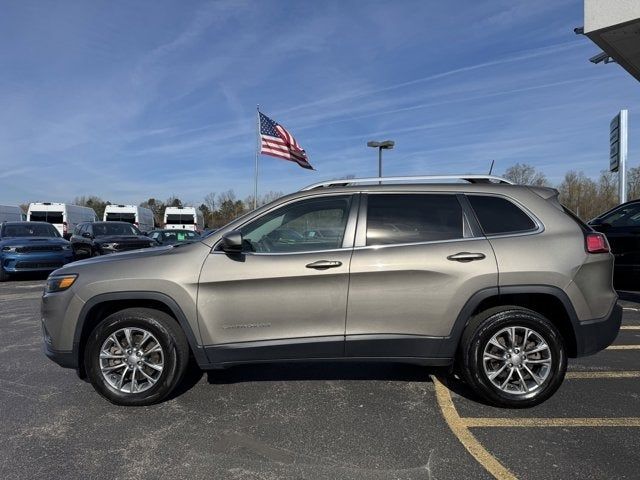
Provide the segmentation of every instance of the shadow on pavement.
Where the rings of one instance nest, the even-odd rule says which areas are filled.
[[[17,274],[10,274],[9,279],[3,283],[7,284],[11,282],[31,281],[46,280],[50,272],[24,272]]]
[[[441,371],[437,369],[428,369],[424,367],[395,363],[364,362],[360,363],[327,361],[328,362],[304,362],[256,364],[236,366],[221,370],[207,371],[208,382],[212,384],[224,384],[261,381],[284,381],[291,380],[295,381],[340,380],[368,380],[414,382],[431,382],[429,375]]]

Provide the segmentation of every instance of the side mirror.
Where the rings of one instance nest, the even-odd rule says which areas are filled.
[[[90,239],[93,238],[92,234],[88,232],[83,232],[82,235],[82,237]]]
[[[241,231],[231,231],[222,236],[221,242],[221,250],[227,253],[241,253],[243,248],[243,239]]]

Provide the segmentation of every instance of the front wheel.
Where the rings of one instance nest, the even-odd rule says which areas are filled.
[[[474,391],[491,403],[498,406],[517,408],[531,407],[544,401],[554,394],[563,381],[567,365],[566,352],[562,336],[557,329],[547,318],[531,310],[515,306],[493,308],[481,313],[471,321],[462,337],[460,361],[460,369],[464,378]]]
[[[99,324],[90,335],[85,348],[85,363],[87,375],[97,392],[114,404],[136,406],[149,405],[163,400],[180,382],[185,372],[189,358],[189,348],[185,336],[177,322],[164,312],[143,308],[130,308],[112,314]]]

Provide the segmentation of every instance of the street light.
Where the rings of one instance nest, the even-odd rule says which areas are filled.
[[[371,141],[367,142],[367,147],[378,148],[378,177],[382,177],[382,149],[393,149],[395,142],[391,140],[388,140],[380,142],[376,141]]]

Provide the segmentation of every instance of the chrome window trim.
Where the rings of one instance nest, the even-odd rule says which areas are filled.
[[[451,243],[455,243],[468,241],[487,240],[487,237],[468,237],[466,238],[461,238],[442,240],[408,243],[403,243],[387,244],[364,246],[355,246],[353,250],[361,250],[378,249],[394,247],[424,246],[436,244]]]

